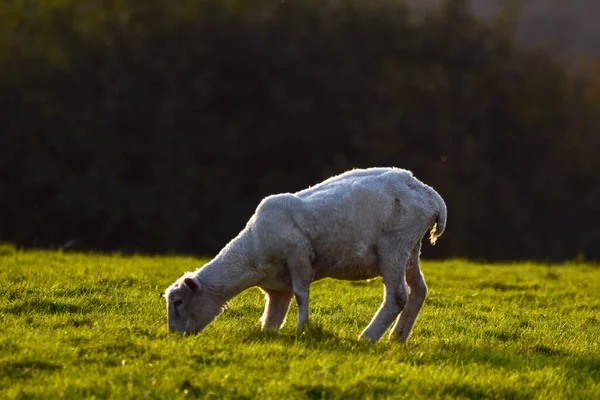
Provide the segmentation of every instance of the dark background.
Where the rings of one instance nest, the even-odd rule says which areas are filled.
[[[549,51],[565,60],[576,59],[585,56],[600,56],[600,27],[598,19],[600,12],[600,2],[596,0],[469,0],[468,3],[475,14],[490,21],[502,13],[514,19],[516,30],[516,36],[521,43],[529,47],[540,47]],[[405,0],[416,11],[429,10],[446,2],[446,0]]]
[[[435,248],[424,248],[426,258],[463,257],[485,260],[530,259],[552,261],[580,258],[600,260],[600,69],[592,53],[575,48],[565,60],[563,48],[553,54],[551,41],[532,46],[514,9],[472,16],[466,1],[450,0],[424,10],[405,9],[400,1],[340,0],[266,1],[72,0],[50,5],[39,2],[0,1],[0,240],[24,246],[126,252],[214,254],[243,227],[261,198],[269,194],[298,190],[353,167],[396,166],[412,170],[418,178],[433,186],[447,201],[449,216],[447,232]]]

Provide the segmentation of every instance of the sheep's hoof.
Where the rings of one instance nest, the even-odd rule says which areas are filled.
[[[281,334],[279,330],[272,328],[270,329],[262,329],[262,333],[266,336],[280,336]]]
[[[359,334],[358,340],[363,341],[369,342],[372,343],[376,343],[378,340],[375,338],[370,337],[363,334],[361,334],[360,336]]]
[[[272,326],[266,325],[261,326],[261,328],[262,332],[278,332],[280,328],[281,327],[270,325]]]
[[[307,334],[308,329],[306,328],[308,327],[304,327],[301,329],[297,329],[296,331],[296,335],[299,336]]]
[[[394,335],[390,335],[389,339],[388,339],[390,343],[393,343],[406,344],[407,340],[406,338],[401,338],[400,336]]]

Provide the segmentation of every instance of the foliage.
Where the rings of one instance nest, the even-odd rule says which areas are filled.
[[[229,309],[199,336],[184,337],[167,333],[165,303],[160,293],[184,271],[195,269],[203,260],[177,257],[131,257],[39,251],[16,251],[8,247],[0,255],[0,398],[22,398],[287,398],[466,398],[588,399],[596,397],[600,387],[599,309],[600,269],[595,264],[565,265],[518,264],[504,265],[475,264],[463,261],[424,262],[423,269],[431,291],[408,345],[358,342],[357,337],[379,306],[382,294],[381,279],[356,283],[327,280],[314,283],[311,292],[311,329],[299,337],[294,332],[297,309],[294,304],[280,336],[260,333],[258,320],[265,302],[257,288],[248,290],[231,302]]]
[[[80,249],[213,254],[241,229],[262,197],[276,192],[295,191],[352,167],[393,165],[410,169],[440,192],[449,205],[449,233],[431,253],[436,257],[460,256],[488,259],[572,259],[579,253],[590,259],[600,259],[599,237],[600,159],[598,97],[589,95],[586,77],[573,82],[562,67],[544,55],[516,48],[507,24],[487,25],[471,17],[464,1],[452,0],[423,18],[415,18],[397,1],[304,1],[300,2],[188,0],[170,2],[151,0],[65,0],[45,2],[13,1],[0,4],[0,239],[24,246],[69,246]]]

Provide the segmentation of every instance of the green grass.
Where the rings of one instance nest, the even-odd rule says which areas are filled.
[[[297,308],[293,306],[281,335],[260,333],[259,326],[264,300],[258,289],[250,289],[232,301],[228,310],[202,334],[188,338],[167,333],[165,300],[160,295],[182,272],[195,269],[204,261],[181,257],[133,257],[36,251],[20,252],[8,246],[0,247],[0,398],[263,398],[267,399],[374,398],[476,398],[591,399],[600,397],[600,266],[591,264],[541,265],[526,263],[508,265],[484,265],[464,261],[422,262],[430,293],[408,345],[358,342],[357,336],[370,321],[382,298],[381,280],[355,283],[326,280],[314,284],[311,293],[311,329],[298,337],[294,331]]]

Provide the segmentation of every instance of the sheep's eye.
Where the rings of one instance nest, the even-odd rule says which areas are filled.
[[[174,304],[175,307],[179,307],[182,303],[183,301],[180,299],[176,300],[175,300],[173,304]]]

